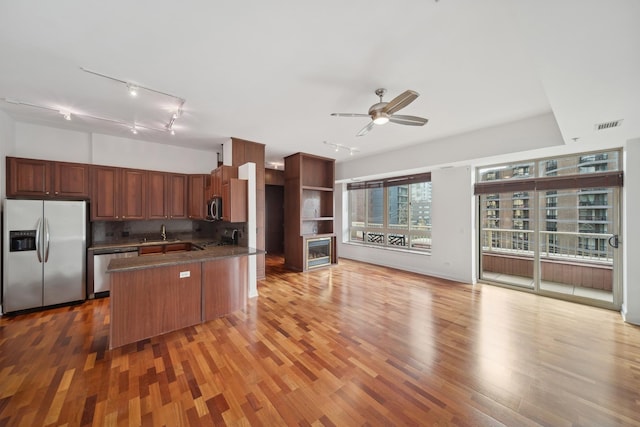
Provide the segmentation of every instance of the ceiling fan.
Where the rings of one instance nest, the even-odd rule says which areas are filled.
[[[379,88],[374,92],[381,100],[369,108],[368,114],[352,113],[332,113],[331,115],[337,117],[371,117],[372,121],[358,132],[356,136],[362,136],[366,134],[373,128],[374,124],[382,125],[388,122],[405,125],[416,126],[422,126],[427,123],[428,119],[416,116],[400,115],[396,115],[395,113],[408,105],[416,99],[420,94],[412,90],[407,90],[393,99],[389,102],[383,102],[382,99],[387,90],[383,88]]]

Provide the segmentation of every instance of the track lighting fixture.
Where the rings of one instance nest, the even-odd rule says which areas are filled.
[[[183,104],[187,101],[180,97],[161,91],[137,84],[121,79],[114,77],[82,67],[80,67],[81,70],[88,73],[101,77],[127,85],[130,95],[135,96],[142,90],[153,92],[162,95],[173,98],[177,100],[179,104],[179,109],[181,109]],[[131,92],[133,90],[135,94]]]
[[[127,84],[128,91],[130,96],[133,97],[137,97],[138,93],[138,87],[134,85],[130,84]]]
[[[161,132],[168,132],[172,135],[175,135],[175,130],[171,128],[166,127],[162,129],[157,128],[134,123],[133,125],[121,120],[114,119],[75,112],[74,111],[73,115],[77,117],[85,118],[103,121],[123,126],[129,129],[133,134],[137,134],[139,129],[143,129]],[[60,110],[59,108],[55,108],[9,98],[0,98],[0,100],[12,104],[52,111],[62,115],[64,119],[69,121],[72,119],[72,113],[67,110]]]
[[[323,141],[324,144],[334,148],[334,152],[339,152],[340,149],[343,149],[348,150],[350,155],[353,156],[354,154],[355,153],[359,151],[357,148],[353,147],[349,147],[341,144],[332,143],[326,142],[328,141]]]
[[[164,96],[172,98],[177,101],[177,108],[172,114],[169,121],[165,126],[165,130],[175,136],[175,132],[172,128],[176,119],[182,115],[183,107],[186,101],[185,99],[171,94],[124,80],[82,67],[80,67],[81,70],[90,74],[108,79],[126,85],[128,91],[130,96],[135,97],[139,94],[141,90],[155,93]]]

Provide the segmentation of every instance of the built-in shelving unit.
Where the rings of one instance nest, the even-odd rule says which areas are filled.
[[[335,160],[303,153],[297,153],[285,158],[285,265],[289,268],[300,271],[335,263],[337,259],[335,248],[334,219],[334,200]],[[310,259],[310,253],[318,253],[317,243],[319,238],[328,238],[329,245],[325,258],[329,261],[321,264]],[[309,241],[316,247],[314,251],[309,251]]]

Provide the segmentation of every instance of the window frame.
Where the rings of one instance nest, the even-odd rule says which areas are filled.
[[[431,254],[431,197],[429,197],[429,223],[422,226],[417,226],[412,225],[413,203],[413,185],[419,185],[425,183],[431,183],[431,173],[395,177],[372,181],[353,183],[347,184],[348,202],[348,243],[379,248],[414,252],[425,254]],[[407,213],[406,224],[390,224],[390,207],[389,194],[392,187],[407,186],[406,196],[408,199],[406,209]],[[371,189],[382,189],[382,226],[369,224],[370,204]],[[359,211],[364,212],[364,221],[356,221],[352,219],[354,190],[364,190],[364,207]],[[363,225],[353,225],[354,221]],[[429,191],[430,195],[432,191],[430,187]]]

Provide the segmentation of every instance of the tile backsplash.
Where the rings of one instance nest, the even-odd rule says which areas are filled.
[[[239,231],[239,246],[246,246],[248,242],[246,231],[246,223],[232,223],[220,221],[216,222],[185,220],[147,220],[145,221],[96,221],[91,223],[92,241],[99,243],[116,241],[129,238],[136,238],[159,239],[162,225],[165,225],[167,237],[169,239],[207,239],[213,241],[221,241],[223,236],[231,238],[234,228]]]

